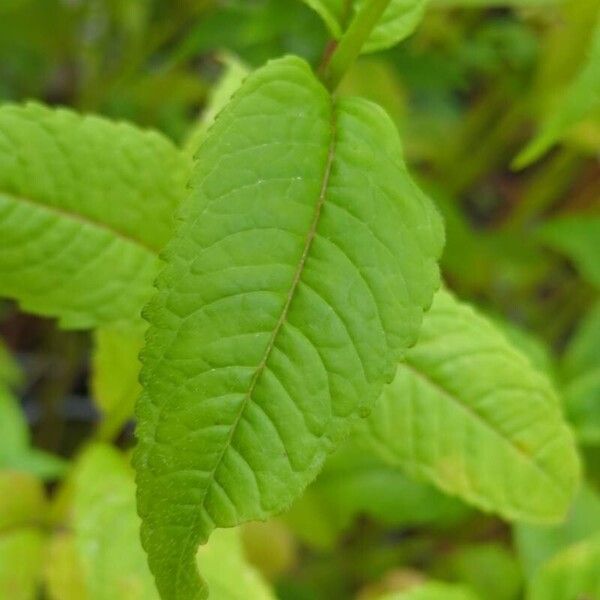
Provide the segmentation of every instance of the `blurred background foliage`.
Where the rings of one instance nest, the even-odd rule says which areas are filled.
[[[558,574],[598,569],[600,518],[600,322],[600,171],[597,160],[600,147],[600,3],[595,0],[431,0],[425,18],[411,37],[393,49],[361,57],[346,78],[339,93],[367,96],[384,106],[399,127],[410,170],[436,202],[446,221],[447,241],[441,268],[449,287],[484,310],[559,388],[586,460],[587,482],[565,525],[548,528],[506,524],[382,466],[375,458],[348,449],[336,455],[303,499],[284,518],[244,528],[245,552],[285,600],[376,598],[386,591],[405,589],[428,578],[461,583],[457,599],[476,593],[487,600],[517,600],[528,589],[528,598],[552,599]],[[320,18],[299,0],[2,0],[0,7],[0,102],[18,102],[33,98],[158,129],[180,144],[189,143],[200,115],[230,77],[231,88],[245,70],[288,52],[298,54],[317,67],[329,38]],[[41,552],[40,531],[68,531],[56,480],[87,439],[114,441],[125,450],[132,446],[131,406],[136,395],[135,369],[117,354],[124,348],[132,355],[140,345],[137,333],[104,331],[91,338],[87,333],[59,331],[52,322],[22,314],[11,302],[0,304],[0,333],[8,348],[0,347],[0,468],[0,487],[22,490],[22,501],[15,507],[0,489],[0,598],[35,598],[29,573]],[[55,567],[47,578],[51,590],[71,588],[73,598],[112,598],[110,589],[93,594],[67,574],[72,543],[64,536],[52,543]],[[84,479],[117,459],[105,448],[82,466]],[[19,573],[3,571],[2,557],[17,551],[28,557]],[[102,376],[112,369],[124,369],[124,387]],[[116,470],[117,488],[132,484]],[[98,426],[100,412],[119,414]],[[93,501],[93,491],[78,499],[80,505]],[[120,597],[145,598],[142,586],[133,595]],[[54,493],[52,506],[46,507],[48,490]],[[440,598],[454,598],[441,586]],[[49,480],[44,489],[37,478]]]

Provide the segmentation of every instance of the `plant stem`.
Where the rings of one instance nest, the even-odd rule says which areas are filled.
[[[320,68],[320,75],[323,82],[331,92],[335,91],[345,74],[356,59],[365,43],[390,2],[390,0],[368,0],[355,16],[334,50]]]

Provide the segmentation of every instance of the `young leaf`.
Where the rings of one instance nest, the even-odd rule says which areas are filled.
[[[21,473],[2,471],[0,475],[0,598],[14,600],[30,600],[37,597],[43,561],[43,553],[44,535],[40,527],[44,522],[46,511],[46,504],[43,487],[37,478]]]
[[[22,375],[21,370],[16,360],[14,359],[9,350],[5,345],[2,339],[0,339],[0,386],[4,386],[13,389],[21,383],[22,379]]]
[[[523,585],[523,578],[521,569],[510,547],[502,541],[494,542],[472,543],[460,545],[441,559],[435,571],[439,576],[451,581],[459,581],[467,586],[480,597],[486,600],[515,600],[521,597],[521,592]]]
[[[561,372],[563,380],[562,390],[567,415],[574,428],[581,443],[588,444],[600,445],[600,351],[600,302],[597,303],[583,320],[562,359],[561,366]]]
[[[533,579],[526,596],[527,600],[592,600],[600,597],[600,535],[595,535],[564,550],[543,566]]]
[[[54,479],[62,475],[66,466],[65,462],[61,459],[43,451],[30,447],[28,427],[20,408],[17,400],[8,389],[0,384],[0,469],[9,469],[33,474],[45,479]]]
[[[361,51],[367,53],[385,49],[394,46],[412,33],[424,15],[427,0],[392,0]],[[339,39],[353,17],[368,0],[303,0],[317,12],[324,21],[334,38]]]
[[[402,471],[388,464],[373,452],[369,452],[348,440],[330,457],[316,480],[293,506],[284,518],[298,536],[318,546],[330,546],[332,541],[359,515],[367,515],[381,523],[389,525],[409,527],[424,524],[429,525],[455,523],[469,514],[468,508],[460,502],[441,493],[431,485],[408,478]],[[316,532],[311,530],[315,522],[326,521],[327,529],[324,536],[317,524]],[[306,515],[313,516],[312,522],[306,519]]]
[[[583,277],[596,287],[600,288],[600,214],[576,214],[557,218],[544,224],[538,231],[538,238],[544,243],[569,257],[573,262]]]
[[[571,506],[564,522],[550,527],[518,524],[514,527],[514,537],[520,558],[526,575],[530,577],[547,561],[568,546],[583,540],[588,536],[596,533],[600,534],[600,496],[591,487],[583,485]]]
[[[478,597],[468,588],[462,585],[431,581],[415,587],[407,591],[394,593],[383,596],[379,600],[477,600]]]
[[[200,118],[190,131],[184,146],[186,152],[193,156],[196,152],[207,132],[210,127],[219,113],[229,101],[231,97],[240,86],[249,73],[249,69],[238,59],[234,55],[227,54],[223,57],[224,67],[224,72],[215,86],[211,91],[207,105]]]
[[[94,331],[94,351],[92,355],[92,374],[91,385],[94,399],[102,413],[102,420],[99,431],[99,439],[108,440],[116,435],[128,419],[133,416],[134,404],[141,391],[139,380],[140,364],[138,358],[143,342],[143,331],[136,326],[114,325],[101,328]]]
[[[523,168],[539,158],[568,133],[573,126],[587,118],[600,116],[600,12],[598,18],[587,59],[579,72],[564,93],[559,96],[557,105],[552,113],[543,121],[539,132],[519,154],[514,161],[517,168]]]
[[[408,351],[404,362],[400,363],[394,382],[386,388],[372,415],[361,426],[362,439],[390,462],[432,482],[448,493],[457,495],[483,509],[497,512],[507,518],[542,522],[560,519],[568,508],[578,481],[578,459],[572,435],[563,421],[557,397],[546,378],[534,370],[528,359],[510,345],[505,337],[470,307],[459,302],[447,291],[439,291],[425,320],[417,345]]]
[[[436,262],[444,238],[439,218],[429,200],[413,184],[402,162],[400,145],[393,124],[381,109],[365,101],[349,98],[334,102],[303,60],[288,56],[252,73],[216,121],[199,151],[190,200],[183,205],[181,227],[164,254],[168,264],[158,281],[159,292],[144,313],[151,324],[142,358],[144,393],[138,405],[138,444],[135,457],[143,541],[163,598],[202,599],[206,592],[193,563],[197,545],[206,541],[212,529],[268,516],[285,509],[317,474],[327,454],[347,432],[355,415],[366,415],[386,381],[390,381],[402,352],[416,339],[424,307],[428,306],[439,279]]]
[[[188,170],[188,159],[158,133],[141,131],[129,125],[112,123],[99,117],[83,117],[64,109],[54,110],[32,103],[25,105],[5,105],[0,108],[0,295],[16,299],[25,310],[48,316],[57,316],[64,327],[91,327],[117,320],[137,318],[140,308],[149,296],[158,265],[156,254],[170,237],[174,210],[184,193]]]
[[[62,534],[53,540],[53,549],[57,563],[46,573],[54,598],[84,598],[88,600],[152,600],[158,597],[139,539],[139,519],[135,510],[135,493],[133,475],[121,454],[109,446],[95,445],[87,449],[76,466],[74,480],[72,536],[65,538]],[[245,598],[260,600],[272,600],[273,596],[257,572],[246,563],[243,554],[238,530],[228,530],[216,535],[199,555],[212,590],[214,600],[241,600]],[[80,577],[67,576],[78,569],[82,572]]]

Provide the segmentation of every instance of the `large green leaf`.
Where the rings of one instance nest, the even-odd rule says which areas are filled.
[[[412,33],[424,15],[427,0],[391,0],[380,21],[373,30],[362,50],[365,53],[372,52],[388,48],[398,43]],[[360,10],[367,0],[303,0],[321,16],[334,38],[339,39],[354,15]]]
[[[66,466],[65,461],[48,453],[30,446],[28,427],[17,400],[8,389],[0,384],[0,469],[8,469],[30,473],[46,479],[53,479],[59,477],[63,472]]]
[[[526,596],[527,600],[594,600],[600,597],[600,535],[595,535],[564,550],[543,566],[533,579]]]
[[[515,160],[515,165],[520,168],[526,166],[539,158],[555,144],[568,134],[571,128],[587,118],[594,118],[596,122],[600,120],[600,6],[597,10],[597,21],[588,55],[581,68],[567,88],[562,94],[557,94],[557,101],[553,111],[543,119],[538,133],[520,153]]]
[[[158,263],[156,253],[171,236],[173,211],[185,193],[185,182],[188,175],[188,159],[158,133],[141,131],[129,125],[114,123],[98,117],[83,117],[67,110],[52,110],[36,104],[0,106],[0,295],[16,299],[25,310],[56,317],[67,327],[90,327],[121,319],[135,318],[150,294]]]
[[[136,513],[133,474],[121,454],[109,446],[95,445],[88,448],[75,467],[71,531],[68,535],[60,531],[51,544],[52,559],[46,577],[52,597],[57,599],[90,600],[151,600],[159,597],[139,539],[139,518]],[[210,584],[214,600],[241,600],[245,598],[260,600],[270,600],[274,597],[256,571],[248,565],[244,557],[238,530],[226,530],[216,535],[198,556]]]
[[[138,507],[143,520],[142,539],[164,598],[201,599],[206,593],[193,563],[198,543],[205,542],[213,528],[268,516],[287,507],[318,472],[326,456],[347,432],[353,417],[367,414],[385,382],[392,380],[397,360],[417,336],[422,314],[439,282],[437,264],[443,237],[440,219],[429,201],[413,184],[402,161],[400,144],[392,122],[379,107],[358,99],[333,100],[302,60],[290,57],[271,62],[251,75],[217,119],[199,151],[190,200],[183,204],[181,228],[164,253],[168,265],[158,280],[159,293],[145,310],[151,324],[143,356],[142,380],[146,390],[138,406],[138,444],[135,459],[138,475]]]
[[[434,483],[448,493],[457,495],[483,509],[497,512],[508,518],[543,522],[561,519],[570,503],[578,481],[579,467],[573,436],[562,419],[558,399],[546,378],[534,370],[527,358],[511,346],[502,333],[468,306],[459,302],[448,292],[440,290],[424,320],[419,341],[400,364],[394,382],[386,388],[371,417],[360,426],[364,442],[375,448],[385,460]]]

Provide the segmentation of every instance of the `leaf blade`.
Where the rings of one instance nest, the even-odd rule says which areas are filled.
[[[386,389],[374,412],[361,429],[364,442],[373,447],[392,464],[433,482],[448,494],[457,495],[484,510],[497,512],[507,518],[544,522],[560,519],[567,509],[578,482],[579,468],[573,437],[561,417],[558,400],[548,381],[534,370],[527,358],[512,348],[504,336],[486,320],[444,290],[436,295],[432,308],[425,318],[419,343],[407,353],[405,362],[400,364],[396,378]]]
[[[283,510],[317,473],[327,453],[348,430],[350,415],[365,413],[393,371],[393,358],[415,339],[423,307],[427,306],[438,279],[436,263],[443,238],[438,214],[406,174],[397,137],[388,118],[370,103],[348,99],[334,107],[328,94],[303,61],[290,57],[272,62],[249,77],[214,124],[199,153],[191,198],[182,208],[183,225],[164,253],[168,266],[158,280],[159,293],[145,311],[151,325],[143,358],[144,395],[138,405],[138,443],[135,460],[138,476],[138,507],[143,520],[142,538],[164,598],[202,598],[205,592],[192,561],[198,544],[206,540],[214,526],[231,526]]]
[[[140,131],[132,126],[90,116],[83,117],[65,109],[50,109],[34,103],[23,105],[3,105],[0,109],[0,282],[0,295],[16,299],[25,310],[58,318],[65,327],[83,328],[122,319],[135,319],[149,294],[158,265],[156,254],[170,236],[172,213],[182,197],[188,168],[187,158],[158,133]]]

